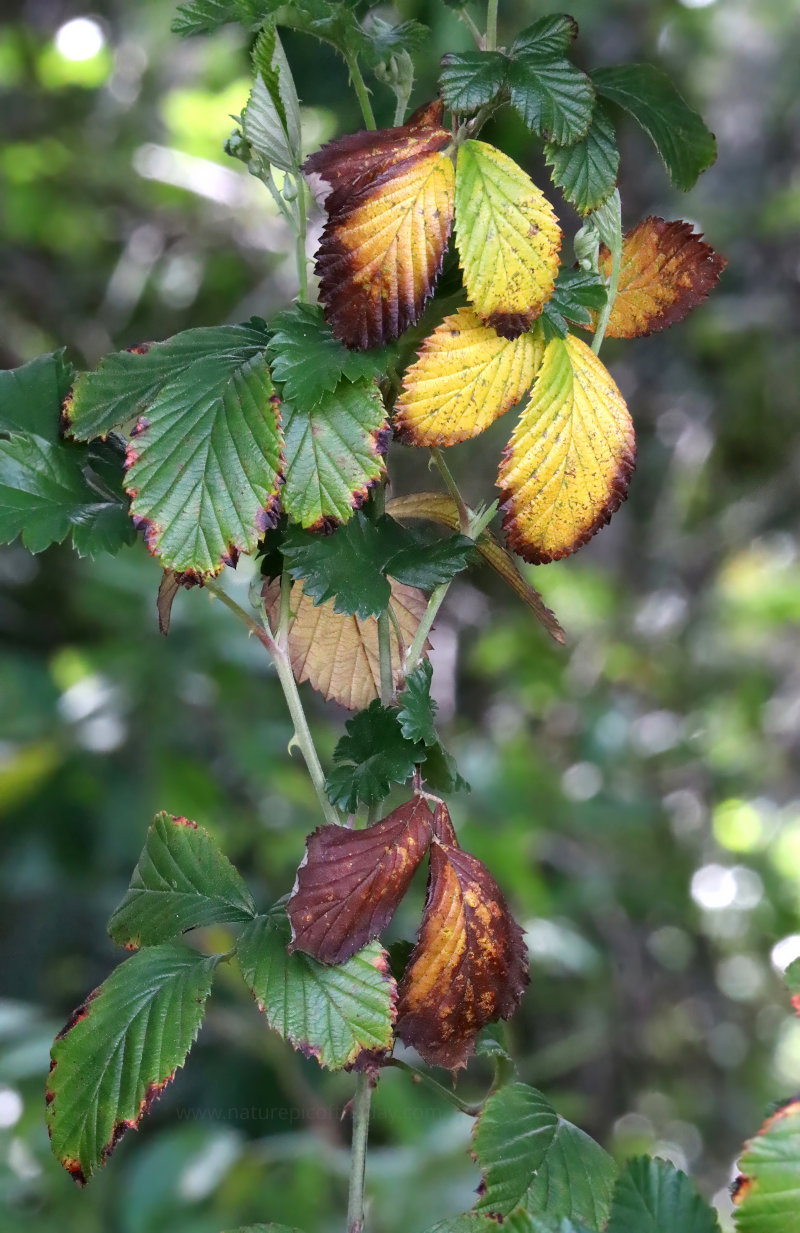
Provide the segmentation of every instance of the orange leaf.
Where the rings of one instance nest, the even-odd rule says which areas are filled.
[[[291,592],[291,610],[294,615],[289,628],[289,652],[295,678],[300,683],[307,681],[328,700],[332,700],[351,710],[363,710],[380,695],[380,676],[377,622],[373,616],[365,620],[334,612],[334,599],[317,606],[303,590],[301,582],[295,582]],[[415,588],[391,581],[391,604],[403,637],[405,651],[410,647],[427,605],[427,597]],[[276,579],[266,584],[263,593],[266,611],[274,628],[277,624],[280,606],[280,582]],[[392,663],[395,686],[401,684],[402,657],[392,622],[391,635]]]
[[[453,834],[446,805],[439,805],[434,825],[437,833],[431,848],[431,864],[426,903],[420,934],[398,992],[397,1034],[429,1063],[455,1070],[465,1065],[474,1048],[475,1035],[490,1021],[508,1018],[516,1009],[529,979],[526,951],[522,931],[513,918],[496,883],[482,863],[447,840]]]
[[[658,217],[647,217],[624,236],[618,290],[606,331],[608,337],[633,338],[657,332],[681,320],[706,297],[717,283],[727,261],[691,229],[691,224],[681,221],[668,222]],[[604,246],[600,254],[599,270],[608,276],[611,272],[612,260],[610,252]]]
[[[307,161],[306,170],[317,174],[333,188],[325,202],[329,216],[317,255],[316,270],[320,278],[320,299],[334,334],[351,347],[366,348],[390,341],[419,319],[439,273],[452,223],[456,176],[451,158],[442,151],[453,141],[450,133],[441,127],[441,103],[422,108],[406,126],[341,139]]]
[[[531,385],[544,351],[542,333],[522,334],[512,341],[499,336],[493,328],[486,326],[472,308],[463,308],[446,318],[424,342],[416,363],[408,369],[396,406],[394,423],[396,435],[406,443],[422,446],[448,446],[478,435],[520,400]]]
[[[323,963],[342,964],[385,930],[430,844],[432,832],[431,813],[424,799],[417,796],[368,828],[357,831],[343,826],[323,826],[307,838],[307,850],[286,909],[293,929],[289,951],[301,949]]]
[[[563,340],[555,338],[548,345],[528,403],[524,408],[501,462],[497,484],[502,490],[505,529],[509,547],[531,563],[543,563],[564,557],[582,547],[608,520],[624,499],[635,462],[634,428],[624,401],[609,372],[586,344],[572,335]]]

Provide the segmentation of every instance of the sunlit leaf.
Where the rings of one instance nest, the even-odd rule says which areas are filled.
[[[558,559],[576,551],[605,524],[624,499],[635,460],[633,425],[622,397],[606,368],[582,341],[572,336],[550,341],[528,404],[523,410],[501,464],[497,482],[502,490],[505,529],[509,546],[530,562],[540,563]]]
[[[648,217],[624,235],[618,289],[605,334],[611,337],[634,338],[661,330],[681,320],[708,295],[717,283],[727,262],[694,231],[690,223]],[[600,271],[606,275],[610,275],[612,262],[611,253],[603,246],[600,255]]]
[[[427,1063],[455,1070],[465,1065],[473,1050],[476,1035],[488,1022],[514,1014],[529,979],[523,933],[512,917],[498,886],[481,861],[437,836],[431,848],[431,865],[424,916],[416,946],[399,988],[397,1032],[406,1044],[414,1046]],[[449,816],[443,804],[437,810],[450,832]]]
[[[483,1174],[476,1209],[503,1216],[511,1212],[523,1199],[553,1140],[558,1120],[554,1109],[539,1091],[520,1082],[505,1086],[491,1095],[484,1105],[473,1132],[473,1154]]]
[[[328,966],[299,951],[288,953],[291,931],[283,905],[278,904],[268,914],[257,917],[243,929],[237,944],[237,955],[243,976],[271,1027],[305,1055],[316,1057],[320,1065],[334,1070],[355,1065],[364,1052],[385,1052],[391,1049],[396,987],[389,970],[385,951],[374,942],[340,966]]]
[[[610,196],[616,185],[620,158],[616,140],[616,130],[607,105],[599,98],[595,103],[590,126],[585,135],[574,144],[561,146],[549,142],[545,148],[545,155],[553,181],[561,190],[565,197],[582,215],[596,209]]]
[[[552,1223],[552,1227],[561,1231],[563,1221],[576,1222],[581,1229],[586,1225],[593,1229],[604,1228],[610,1207],[617,1170],[614,1160],[586,1133],[563,1118],[559,1118],[554,1138],[525,1198],[525,1206],[534,1219]],[[537,1233],[541,1226],[536,1224]]]
[[[739,1233],[800,1233],[800,1206],[797,1201],[800,1190],[800,1100],[794,1098],[766,1120],[757,1135],[748,1141],[739,1163],[741,1171],[736,1183],[734,1193],[736,1227]]]
[[[362,710],[380,696],[380,669],[377,622],[373,616],[365,619],[335,612],[333,599],[318,605],[305,593],[301,582],[295,582],[291,592],[291,620],[288,631],[289,653],[295,678],[299,682],[307,681],[326,698],[352,710]],[[411,645],[427,605],[426,597],[418,590],[391,581],[391,606],[402,634],[403,648],[399,648],[394,623],[390,623],[393,681],[396,686],[402,678],[404,654]],[[276,579],[267,584],[264,591],[265,606],[273,628],[277,626],[280,607],[280,582]]]
[[[157,815],[148,832],[145,845],[132,876],[129,889],[109,921],[108,932],[113,940],[130,949],[167,941],[188,929],[220,922],[244,922],[255,916],[255,904],[242,878],[205,829],[187,819],[162,812]]]
[[[469,139],[459,147],[456,180],[456,231],[460,260],[467,292],[478,316],[505,338],[515,338],[528,329],[552,293],[558,269],[561,233],[550,203],[521,168],[506,155],[484,142]]]
[[[668,1161],[641,1157],[626,1161],[616,1182],[606,1233],[679,1233],[721,1233],[716,1213],[700,1196],[693,1181]],[[789,1233],[782,1225],[780,1233]]]
[[[500,337],[494,329],[485,325],[471,308],[464,308],[446,318],[424,342],[416,362],[406,372],[401,393],[396,403],[394,425],[399,439],[415,445],[451,445],[479,434],[520,400],[530,387],[543,354],[544,344],[539,332],[522,334],[513,340]]]
[[[175,942],[140,951],[118,967],[75,1012],[54,1041],[47,1097],[47,1118],[53,1153],[81,1186],[103,1164],[125,1131],[137,1127],[142,1116],[183,1064],[199,1029],[218,956],[203,955]]]
[[[431,842],[431,811],[423,798],[415,797],[380,821],[359,831],[342,826],[323,826],[308,837],[304,857],[286,910],[293,930],[290,951],[300,950],[327,964],[341,964],[383,933],[392,918]]]

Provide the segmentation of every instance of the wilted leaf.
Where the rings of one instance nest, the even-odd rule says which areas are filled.
[[[365,619],[335,612],[333,599],[318,605],[304,592],[302,582],[295,582],[291,592],[291,611],[293,615],[288,631],[289,653],[295,678],[300,683],[307,681],[326,698],[352,710],[362,710],[380,696],[380,669],[377,622],[373,616]],[[417,590],[392,581],[390,603],[403,637],[403,653],[411,646],[427,604],[426,597]],[[280,582],[276,578],[266,585],[264,591],[265,606],[273,628],[277,625],[280,606]],[[392,622],[390,627],[393,679],[395,686],[402,680],[403,658]]]
[[[300,950],[327,964],[341,964],[385,931],[429,846],[432,833],[430,809],[424,799],[417,796],[378,822],[360,831],[342,826],[324,826],[307,838],[306,851],[286,910],[293,930],[289,951]]]
[[[349,350],[332,333],[323,316],[321,305],[298,302],[270,320],[270,337],[267,350],[273,380],[279,386],[282,399],[309,411],[335,390],[343,378],[352,383],[376,378],[386,368],[390,351],[379,351],[366,354]]]
[[[400,708],[398,717],[403,735],[408,739],[414,741],[422,741],[427,747],[436,744],[435,717],[437,706],[430,694],[433,670],[430,660],[423,659],[407,677],[403,692],[399,699]]]
[[[737,1180],[734,1193],[736,1228],[742,1233],[800,1233],[800,1206],[797,1201],[800,1190],[800,1099],[793,1099],[768,1118],[758,1133],[746,1145],[740,1161],[741,1173]]]
[[[562,191],[566,199],[582,214],[597,209],[612,193],[616,184],[620,158],[616,140],[616,130],[607,105],[601,100],[596,100],[590,126],[584,137],[567,147],[549,143],[545,146],[545,155],[553,181]]]
[[[484,1105],[473,1132],[473,1154],[481,1169],[482,1179],[476,1209],[503,1217],[510,1213],[523,1199],[553,1140],[558,1120],[554,1109],[538,1090],[521,1083],[508,1084],[490,1096]]]
[[[663,1160],[641,1157],[628,1160],[622,1168],[616,1183],[606,1233],[687,1233],[721,1233],[716,1214],[700,1196],[693,1181],[669,1162]],[[782,1224],[780,1233],[790,1233]],[[760,1233],[767,1233],[763,1226],[758,1226]]]
[[[459,147],[456,180],[456,235],[464,281],[470,299],[479,317],[505,338],[515,338],[528,329],[552,293],[558,269],[561,233],[550,203],[521,168],[505,154],[483,142],[469,139]]]
[[[396,709],[384,707],[377,701],[346,722],[346,733],[337,744],[334,751],[335,765],[325,781],[330,802],[348,812],[354,811],[359,804],[374,805],[386,797],[393,783],[404,784],[412,775],[416,764],[423,762],[427,754],[423,743],[407,741],[402,733]]]
[[[476,542],[476,548],[483,557],[531,609],[537,618],[554,640],[561,644],[565,642],[565,634],[556,617],[545,604],[539,592],[527,582],[519,570],[512,556],[497,541],[489,530],[484,530]],[[417,493],[402,497],[392,498],[386,504],[387,512],[399,520],[423,519],[437,522],[455,529],[460,525],[459,511],[452,497],[444,493]]]
[[[603,1229],[608,1217],[617,1170],[614,1160],[598,1143],[583,1131],[563,1118],[559,1118],[554,1138],[526,1196],[525,1205],[534,1220],[541,1218],[543,1224],[551,1221],[554,1228],[561,1230],[563,1221],[583,1222],[592,1229]]]
[[[725,260],[693,230],[691,224],[680,221],[668,222],[660,218],[647,217],[624,236],[618,290],[606,330],[608,337],[634,338],[659,331],[681,320],[706,297],[716,284],[726,264]],[[603,246],[600,255],[600,271],[606,275],[610,275],[612,260],[610,252]]]
[[[167,941],[188,929],[220,922],[237,922],[249,920],[255,915],[255,905],[243,879],[206,830],[190,820],[163,812],[158,814],[148,831],[146,843],[132,876],[129,889],[109,921],[108,932],[113,940],[130,949]]]
[[[415,1047],[427,1063],[455,1070],[463,1066],[474,1049],[475,1036],[488,1022],[512,1015],[529,980],[526,951],[522,931],[512,917],[498,886],[481,861],[438,837],[432,845],[427,898],[419,937],[399,990],[397,1033],[409,1045]],[[445,805],[439,806],[439,832],[450,823]]]
[[[288,953],[291,931],[283,905],[278,904],[266,915],[257,917],[245,927],[237,944],[237,955],[243,976],[271,1027],[307,1056],[315,1056],[321,1065],[334,1070],[355,1065],[363,1052],[386,1052],[391,1048],[396,990],[395,982],[389,973],[385,950],[374,942],[340,966],[325,966],[303,952]]]
[[[340,139],[306,161],[305,170],[318,175],[333,188],[325,203],[329,215],[317,256],[316,269],[320,279],[320,297],[333,332],[350,347],[367,348],[395,338],[418,319],[431,292],[442,262],[453,217],[454,175],[452,160],[442,151],[452,142],[451,134],[441,127],[441,103],[417,111],[406,126]]]
[[[505,511],[504,525],[509,546],[530,562],[541,563],[558,559],[576,551],[606,523],[625,497],[635,461],[634,429],[623,398],[605,367],[582,341],[573,336],[552,340],[548,346],[528,404],[523,410],[501,464],[498,479]]]
[[[174,942],[140,951],[118,967],[75,1012],[54,1041],[47,1097],[47,1118],[53,1153],[81,1186],[106,1159],[126,1130],[136,1128],[142,1116],[182,1065],[199,1029],[218,956],[206,956]]]
[[[409,444],[448,446],[477,435],[518,402],[530,387],[543,354],[544,346],[540,332],[522,334],[513,340],[501,337],[470,308],[463,308],[446,318],[424,342],[416,362],[406,372],[395,410],[394,427],[398,437]]]

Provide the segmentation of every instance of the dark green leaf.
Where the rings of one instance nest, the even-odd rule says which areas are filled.
[[[214,923],[245,921],[255,916],[255,904],[242,878],[205,829],[186,819],[162,812],[157,815],[147,834],[146,843],[133,874],[128,891],[109,921],[108,932],[113,940],[129,948],[148,946],[174,938],[185,930]]]
[[[529,128],[546,141],[559,145],[569,145],[584,137],[590,126],[594,102],[594,92],[590,79],[566,58],[546,59],[531,55],[520,55],[509,64],[508,74],[511,102]]]
[[[550,336],[566,337],[568,330],[568,322],[580,325],[589,325],[592,320],[592,311],[598,311],[605,304],[607,293],[606,280],[595,272],[562,266],[553,295],[542,312],[543,323],[550,329]]]
[[[137,1126],[142,1115],[182,1065],[199,1029],[218,956],[206,956],[179,944],[172,943],[140,951],[118,967],[73,1015],[52,1046],[47,1117],[54,1154],[81,1185],[105,1160],[125,1130]]]
[[[651,64],[628,64],[596,70],[591,76],[598,94],[628,111],[650,137],[655,145],[675,186],[685,191],[692,187],[701,173],[713,164],[716,157],[716,140],[698,114],[687,104],[665,72]]]
[[[389,558],[384,567],[386,573],[398,581],[423,590],[431,590],[437,586],[450,581],[458,573],[467,568],[471,560],[475,546],[472,540],[460,534],[427,543],[418,539],[409,531],[401,529],[409,543]]]
[[[336,339],[324,319],[320,305],[297,303],[279,314],[270,321],[270,339],[267,350],[273,379],[281,387],[282,398],[308,412],[323,400],[324,396],[333,392],[344,378],[351,382],[362,382],[376,377],[384,372],[392,352],[387,348],[365,352],[349,349]]]
[[[423,777],[428,788],[433,791],[445,795],[458,791],[471,791],[469,783],[460,775],[454,758],[438,742],[427,749],[422,770]]]
[[[525,1197],[536,1172],[542,1164],[555,1135],[558,1120],[554,1109],[537,1089],[515,1082],[504,1087],[489,1097],[476,1123],[473,1135],[473,1151],[483,1176],[482,1186],[476,1209],[503,1216],[511,1212]]]
[[[505,82],[508,60],[499,52],[474,51],[456,54],[449,54],[443,57],[440,78],[441,95],[447,107],[456,112],[471,112],[490,102],[499,94]]]
[[[237,954],[242,974],[272,1028],[307,1056],[315,1056],[321,1065],[335,1070],[354,1065],[363,1051],[386,1052],[391,1046],[396,985],[388,970],[385,950],[374,941],[342,965],[324,966],[302,951],[286,952],[292,932],[282,903],[246,926],[237,942]]]
[[[526,1210],[535,1218],[556,1221],[564,1219],[586,1223],[592,1228],[603,1228],[608,1215],[617,1168],[612,1158],[590,1137],[571,1123],[559,1118],[555,1137],[525,1199]]]
[[[404,690],[399,698],[400,709],[398,717],[402,734],[406,739],[416,742],[422,741],[427,747],[436,744],[435,715],[437,707],[430,694],[433,670],[429,660],[423,659],[406,679]]]
[[[366,709],[353,716],[346,724],[346,735],[340,739],[334,751],[335,766],[325,781],[328,795],[333,804],[348,812],[354,811],[359,804],[372,805],[384,800],[394,783],[403,784],[412,776],[416,764],[425,760],[425,746],[420,742],[410,742],[403,736],[396,709],[384,708],[377,699]]]
[[[281,546],[288,571],[293,578],[303,580],[304,591],[318,604],[335,597],[334,611],[357,616],[362,619],[379,614],[387,607],[391,593],[390,585],[382,569],[385,557],[385,546],[376,525],[358,512],[348,523],[329,536],[313,535],[296,527],[289,530]]]
[[[18,433],[33,434],[53,444],[59,441],[59,420],[62,403],[69,391],[75,377],[73,366],[65,359],[63,351],[41,356],[18,368],[0,372],[0,435]]]
[[[596,209],[610,196],[616,184],[619,165],[619,152],[616,141],[616,130],[607,104],[598,98],[595,105],[590,126],[585,136],[575,144],[563,146],[548,143],[545,148],[545,155],[553,181],[562,191],[566,199],[582,214]]]
[[[629,1160],[624,1165],[616,1182],[607,1229],[607,1233],[694,1233],[720,1233],[716,1214],[698,1193],[693,1181],[668,1161],[641,1157]],[[782,1233],[789,1232],[781,1226]]]
[[[510,50],[511,56],[532,55],[545,59],[561,58],[578,36],[578,25],[574,18],[566,14],[548,14],[522,30],[514,41]]]

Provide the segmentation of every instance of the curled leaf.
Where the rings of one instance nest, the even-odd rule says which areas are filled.
[[[543,563],[561,558],[581,548],[608,520],[626,496],[629,479],[635,464],[635,446],[632,422],[621,394],[606,368],[583,341],[571,336],[566,339],[553,339],[548,346],[528,404],[524,409],[501,462],[498,483],[501,489],[508,546],[530,562]]]
[[[531,179],[513,160],[489,144],[469,139],[459,147],[456,180],[456,235],[464,281],[470,300],[481,319],[503,337],[513,339],[528,329],[552,294],[558,270],[561,233],[552,206]]]
[[[708,295],[717,283],[727,261],[700,237],[687,222],[648,217],[624,236],[618,289],[606,331],[607,336],[625,338],[640,337],[659,331],[681,320]],[[604,246],[600,253],[600,271],[608,276],[611,272],[612,256]]]
[[[308,838],[307,847],[287,909],[293,931],[289,951],[302,950],[323,963],[341,964],[382,933],[388,925],[431,841],[431,813],[424,799],[417,796],[370,827],[358,831],[342,826],[322,826]]]
[[[513,341],[502,337],[492,328],[485,326],[472,308],[463,308],[446,318],[424,342],[416,363],[407,370],[395,412],[395,432],[400,439],[410,444],[424,446],[448,446],[478,435],[519,401],[530,387],[543,354],[544,344],[539,333],[521,335]]]
[[[453,838],[433,840],[427,898],[419,937],[399,988],[397,1034],[429,1063],[455,1070],[463,1066],[474,1050],[475,1035],[489,1022],[510,1016],[516,1009],[529,979],[523,932],[514,920],[497,885],[481,861],[457,848],[445,805],[437,810],[436,830]]]

